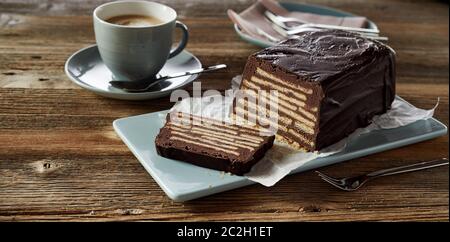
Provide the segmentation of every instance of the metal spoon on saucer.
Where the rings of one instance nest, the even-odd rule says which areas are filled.
[[[127,92],[141,92],[145,91],[158,84],[165,80],[190,75],[202,73],[209,72],[216,70],[223,69],[227,67],[225,64],[220,64],[218,65],[210,66],[206,68],[201,68],[185,72],[182,72],[158,77],[149,81],[135,81],[137,82],[114,80],[109,82],[112,86],[123,90]]]

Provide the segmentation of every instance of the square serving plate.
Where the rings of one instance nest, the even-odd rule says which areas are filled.
[[[244,186],[255,183],[241,176],[231,175],[218,171],[200,167],[191,164],[162,157],[157,154],[154,141],[160,129],[163,125],[167,111],[146,114],[118,119],[113,122],[113,126],[116,132],[148,172],[170,198],[177,202],[181,202],[198,198]],[[339,153],[326,157],[316,159],[295,170],[291,174],[313,169],[391,149],[415,143],[445,135],[447,131],[447,127],[432,117],[431,119],[418,121],[409,125],[393,129],[376,130],[360,136],[350,141],[345,150]]]

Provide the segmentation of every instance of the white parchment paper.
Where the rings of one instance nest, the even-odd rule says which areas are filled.
[[[272,186],[295,169],[314,159],[331,155],[341,151],[346,147],[347,141],[357,136],[374,130],[383,129],[390,129],[407,125],[416,121],[431,118],[438,104],[433,108],[429,110],[420,109],[410,104],[401,98],[396,96],[391,108],[387,113],[373,118],[373,122],[368,126],[354,131],[351,135],[335,144],[323,149],[318,152],[301,152],[290,148],[283,143],[275,142],[273,147],[266,153],[265,157],[254,166],[250,172],[244,175],[249,179],[265,186]],[[239,86],[242,77],[238,76],[232,79],[232,89],[227,93],[231,95],[221,96],[217,95],[208,97],[186,98],[175,104],[172,110],[183,112],[224,121],[229,120],[229,112],[231,109],[233,98],[232,94]]]

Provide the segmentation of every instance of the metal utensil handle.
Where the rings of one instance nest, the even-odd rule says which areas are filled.
[[[377,29],[362,28],[354,27],[339,26],[335,25],[321,24],[313,24],[309,23],[311,24],[305,24],[302,26],[307,27],[316,27],[320,28],[337,29],[351,31],[369,33],[379,33],[379,30]]]
[[[264,15],[272,22],[278,25],[279,26],[285,28],[283,27],[290,28],[283,22],[293,22],[303,24],[310,23],[305,21],[304,21],[294,18],[292,18],[281,16],[276,15],[269,11],[265,11]]]
[[[376,177],[385,176],[403,173],[421,170],[445,165],[449,165],[449,160],[446,158],[441,158],[441,159],[430,161],[422,162],[414,164],[403,166],[393,168],[385,169],[377,171],[367,174],[367,176],[372,178]]]
[[[264,37],[270,41],[276,43],[274,42],[278,42],[281,40],[277,38],[272,36],[261,29],[257,27],[256,28],[256,32],[260,35]]]
[[[388,41],[389,39],[388,37],[380,36],[366,36],[362,35],[362,37],[364,37],[368,39],[383,41]]]
[[[331,29],[342,30],[354,32],[369,33],[379,33],[379,30],[375,29],[355,28],[351,27],[337,26],[333,25],[315,24],[304,24],[297,27],[290,29],[292,30],[287,30],[287,32],[289,35],[293,35],[301,32],[303,28],[314,28]]]
[[[226,65],[224,64],[220,64],[218,65],[210,66],[206,68],[201,68],[185,72],[182,72],[169,75],[166,76],[165,79],[181,77],[182,76],[197,74],[207,72],[221,69],[226,68]]]
[[[218,65],[210,66],[206,68],[202,68],[196,69],[190,71],[177,73],[169,75],[162,77],[149,85],[144,89],[147,90],[156,85],[162,81],[169,79],[180,77],[188,75],[198,74],[201,73],[208,72],[225,68],[228,67],[224,64],[220,64]]]

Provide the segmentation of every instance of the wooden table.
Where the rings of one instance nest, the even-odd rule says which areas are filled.
[[[267,188],[259,184],[184,203],[172,203],[113,131],[112,121],[118,118],[168,109],[173,105],[168,98],[139,102],[112,100],[95,95],[71,83],[63,71],[64,61],[76,50],[95,43],[91,15],[93,8],[104,1],[20,0],[3,0],[0,4],[0,220],[63,220],[67,221],[144,220],[168,221],[240,220],[307,221],[334,220],[440,220],[449,221],[449,173],[446,167],[380,179],[355,192],[342,192],[321,181],[312,171],[287,177],[273,187]],[[449,125],[449,5],[443,1],[412,1],[390,0],[356,1],[350,0],[336,1],[320,0],[315,3],[337,8],[369,17],[376,22],[398,55],[397,93],[418,107],[432,108],[439,96],[441,101],[434,117]],[[191,38],[187,48],[205,64],[228,63],[228,71],[201,76],[203,89],[227,90],[233,76],[241,73],[247,56],[259,48],[239,40],[224,12],[229,8],[239,11],[250,5],[253,1],[237,1],[163,0],[178,11],[180,19],[190,27]],[[448,135],[436,139],[323,168],[324,172],[337,176],[359,174],[383,168],[449,156]]]

